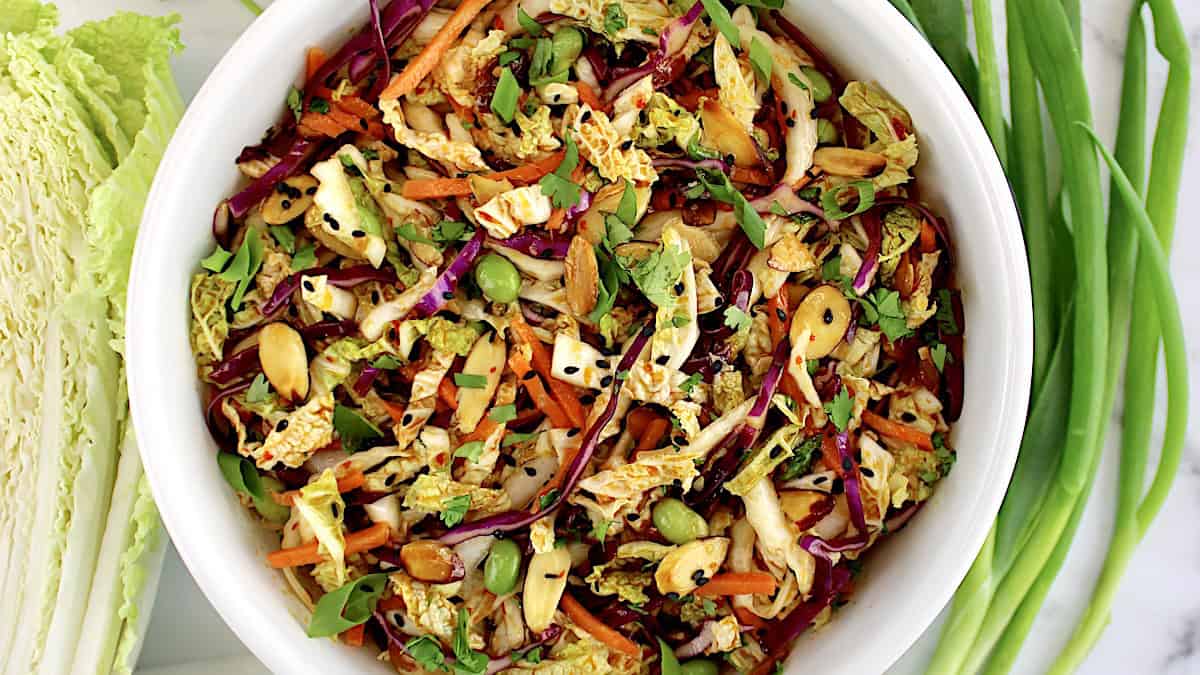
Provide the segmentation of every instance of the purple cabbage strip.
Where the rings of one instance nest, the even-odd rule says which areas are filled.
[[[604,91],[605,100],[613,100],[623,91],[646,75],[654,75],[654,82],[656,89],[670,83],[670,73],[673,68],[662,68],[681,52],[696,22],[703,12],[703,4],[698,0],[688,12],[672,21],[663,31],[660,37],[658,50],[651,54],[643,65],[620,74],[614,73],[615,79]]]
[[[371,366],[367,366],[362,371],[353,385],[354,391],[360,396],[366,396],[375,380],[381,372],[381,369]]]
[[[768,194],[750,201],[750,205],[757,211],[761,213],[770,212],[773,203],[778,203],[780,207],[790,215],[805,213],[811,214],[825,221],[825,214],[822,208],[800,198],[793,188],[786,184],[779,184]]]
[[[593,200],[593,196],[591,192],[581,189],[579,201],[574,205],[568,208],[565,215],[565,222],[569,224],[573,223],[589,209]],[[565,248],[564,250],[564,258],[565,256]]]
[[[326,321],[313,324],[304,327],[299,330],[302,337],[306,340],[316,340],[337,337],[342,337],[354,334],[359,329],[355,322],[347,320],[348,321]]]
[[[374,61],[381,63],[381,72],[374,83],[368,96],[368,100],[377,99],[379,94],[389,83],[391,76],[391,65],[389,52],[381,22],[378,0],[369,0],[371,19],[370,27],[373,40],[373,47]],[[355,76],[351,67],[351,78]]]
[[[378,58],[378,35],[382,34],[386,41],[385,46],[394,46],[406,40],[419,23],[427,15],[433,4],[432,0],[394,0],[380,13],[377,26],[372,16],[372,24],[365,27],[347,42],[316,71],[306,84],[306,91],[312,83],[323,84],[326,79],[347,64],[351,64],[351,78],[353,82],[359,81],[370,72],[361,59],[354,63],[358,56],[368,58],[373,61]],[[306,92],[306,102],[312,95]],[[381,78],[384,82],[386,87],[386,78]]]
[[[903,528],[916,514],[926,502],[911,502],[904,506],[891,516],[884,521],[884,533],[893,533]]]
[[[220,406],[224,399],[228,398],[248,389],[252,383],[251,381],[246,381],[239,384],[223,389],[216,389],[206,408],[206,419],[210,427],[215,429],[213,426],[213,414]]]
[[[271,296],[268,300],[260,309],[262,315],[268,317],[272,316],[289,304],[295,291],[299,289],[301,273],[297,273],[288,276],[279,282],[276,286]]]
[[[264,174],[228,200],[230,214],[237,218],[241,218],[254,206],[271,194],[277,184],[293,175],[315,145],[314,141],[302,138],[297,138],[279,162]]]
[[[657,169],[704,169],[728,173],[730,170],[729,164],[719,159],[712,159],[696,160],[677,158],[657,158],[652,161],[653,167]]]
[[[872,279],[879,266],[879,260],[882,244],[882,222],[876,210],[869,210],[863,217],[863,222],[868,238],[868,247],[862,263],[853,283],[852,287],[855,293],[861,296],[869,289]]]
[[[812,624],[813,620],[833,602],[836,597],[847,585],[851,578],[850,572],[842,567],[834,567],[828,572],[829,584],[819,584],[829,589],[823,594],[814,593],[810,599],[801,603],[782,619],[772,622],[764,640],[770,662],[775,663],[785,658],[788,650],[798,637]]]
[[[418,301],[413,310],[414,314],[421,318],[427,318],[437,313],[453,297],[459,279],[467,274],[475,260],[482,250],[486,234],[484,228],[479,228],[471,240],[466,243],[455,258],[436,280],[432,289]]]
[[[583,437],[580,449],[568,467],[561,486],[551,503],[534,511],[510,511],[457,526],[440,537],[439,541],[448,545],[454,545],[485,534],[509,532],[529,525],[559,507],[573,491],[583,475],[599,443],[602,430],[609,424],[615,415],[623,380],[619,377],[614,379],[609,400],[604,410]],[[647,324],[638,333],[630,347],[617,366],[617,373],[630,370],[636,362],[653,332],[653,324]]]
[[[549,236],[543,236],[527,231],[506,239],[489,239],[495,244],[524,253],[531,256],[543,259],[553,259],[560,260],[566,257],[570,244],[570,239],[557,238]],[[588,195],[584,191],[582,195]]]
[[[209,375],[209,379],[214,383],[221,386],[226,385],[232,381],[248,375],[261,369],[258,345],[253,345],[226,358],[215,366]]]

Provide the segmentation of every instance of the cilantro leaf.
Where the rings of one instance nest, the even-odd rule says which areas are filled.
[[[702,170],[697,172],[700,182],[709,193],[713,199],[733,206],[735,218],[755,247],[761,250],[765,246],[766,226],[761,217],[741,193],[735,188],[725,174],[715,171],[708,171]]]
[[[729,306],[724,313],[724,325],[738,332],[749,330],[753,322],[753,320],[746,312],[735,306]]]
[[[400,367],[400,361],[393,356],[388,354],[384,354],[375,359],[371,364],[372,367],[382,370],[394,370]]]
[[[613,213],[622,223],[629,227],[633,227],[636,223],[637,215],[637,205],[636,194],[632,184],[627,180],[625,180],[625,187],[618,205],[617,210]]]
[[[474,235],[474,229],[467,223],[462,221],[442,220],[433,227],[431,234],[432,239],[441,244],[446,244],[467,241]]]
[[[261,266],[263,256],[264,242],[257,230],[249,229],[242,244],[234,258],[220,275],[222,279],[236,283],[234,292],[230,300],[230,306],[235,311],[241,308],[245,294]]]
[[[334,410],[333,426],[341,441],[344,450],[349,453],[353,453],[362,449],[367,442],[383,438],[383,433],[373,424],[353,409],[337,403]]]
[[[541,646],[537,646],[526,651],[524,653],[514,654],[513,661],[518,662],[523,661],[532,664],[537,664],[541,662]]]
[[[471,505],[471,495],[467,494],[449,498],[443,502],[443,510],[440,515],[440,518],[447,527],[453,527],[463,521]]]
[[[528,433],[510,433],[505,436],[501,443],[501,447],[509,447],[509,446],[526,442],[536,439],[539,434],[536,432],[530,432]]]
[[[949,355],[946,345],[942,343],[938,343],[929,349],[931,358],[939,372],[943,372],[947,357],[953,362],[953,357]]]
[[[395,232],[398,237],[409,241],[431,245],[436,247],[438,243],[421,234],[417,229],[415,224],[411,223],[403,223],[395,228]]]
[[[259,373],[252,382],[246,394],[246,401],[249,403],[260,403],[266,401],[269,395],[270,389],[270,385],[263,373]]]
[[[849,422],[852,413],[853,405],[853,400],[849,395],[845,386],[842,386],[837,393],[832,401],[825,403],[823,408],[835,425],[838,431],[845,431]]]
[[[292,259],[290,267],[293,272],[298,272],[309,269],[315,266],[316,262],[315,245],[308,244],[298,250]]]
[[[692,263],[689,251],[673,247],[661,247],[642,260],[632,264],[624,263],[634,283],[651,302],[659,307],[671,306],[677,301],[674,287],[679,281],[686,267]]]
[[[590,533],[592,537],[603,543],[612,524],[612,521],[607,519],[601,519],[600,521],[594,524]]]
[[[286,99],[286,103],[288,107],[292,112],[297,122],[302,118],[302,96],[300,91],[294,86],[290,86]]]
[[[295,254],[295,235],[291,229],[285,225],[269,226],[270,234],[284,251],[290,254]]]
[[[955,335],[960,334],[960,329],[955,318],[951,293],[948,289],[939,289],[937,307],[935,318],[941,330],[945,333]]]
[[[822,436],[815,435],[806,438],[793,450],[793,454],[784,465],[780,480],[785,481],[793,480],[807,474],[811,469],[812,465],[820,455],[822,444]]]
[[[429,635],[423,635],[408,641],[405,645],[405,650],[417,663],[422,668],[429,671],[447,670],[445,662],[445,656],[438,641]]]
[[[686,394],[690,394],[694,387],[701,382],[702,378],[701,373],[693,373],[685,380],[680,385],[680,389]]]
[[[486,654],[471,649],[469,642],[469,614],[466,608],[459,608],[456,629],[453,637],[452,646],[456,659],[455,667],[456,675],[480,675],[487,670],[489,658]]]
[[[545,509],[552,505],[558,497],[559,493],[558,489],[554,488],[539,497],[539,509]]]
[[[318,97],[311,98],[309,105],[309,109],[314,112],[320,114],[326,114],[330,112],[330,105],[325,99]]]
[[[859,299],[864,309],[864,317],[869,324],[877,324],[890,341],[894,342],[912,333],[907,324],[907,319],[901,305],[899,293],[894,290],[876,288],[870,295]]]
[[[237,491],[257,499],[262,499],[265,495],[260,475],[253,462],[239,455],[225,452],[218,452],[217,458],[220,471],[227,483]]]

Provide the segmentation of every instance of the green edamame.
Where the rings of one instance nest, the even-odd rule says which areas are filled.
[[[584,37],[582,32],[574,27],[565,26],[556,31],[552,38],[552,62],[557,71],[564,71],[574,63],[581,53],[584,46]]]
[[[283,493],[287,489],[280,480],[268,475],[262,475],[260,479],[263,487],[264,497],[260,498],[251,497],[254,507],[265,519],[272,522],[279,523],[287,522],[291,514],[290,507],[278,504],[272,497],[272,493]]]
[[[678,499],[669,498],[661,500],[655,504],[652,513],[652,519],[655,526],[663,535],[666,539],[675,544],[681,545],[708,535],[708,529],[706,521],[697,513],[691,509]]]
[[[719,667],[711,661],[704,659],[694,659],[681,664],[679,675],[719,675]]]
[[[831,98],[833,94],[833,90],[832,85],[826,76],[817,69],[807,66],[803,66],[801,70],[807,78],[810,84],[815,103],[823,103]]]
[[[487,298],[493,302],[502,303],[511,303],[517,299],[521,285],[521,280],[519,272],[511,262],[502,256],[494,253],[490,253],[479,260],[474,271],[476,283]]]
[[[818,118],[818,142],[823,145],[827,145],[836,143],[838,139],[838,132],[834,124],[829,120],[825,118]]]
[[[486,589],[496,595],[504,595],[511,592],[516,586],[520,572],[522,558],[519,546],[511,540],[503,539],[495,542],[492,547],[485,564],[484,571],[484,580]]]

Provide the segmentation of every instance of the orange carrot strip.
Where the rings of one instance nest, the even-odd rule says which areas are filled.
[[[579,80],[575,85],[581,103],[585,104],[595,110],[606,111],[606,106],[595,91],[587,84]]]
[[[550,232],[558,232],[562,230],[565,222],[566,210],[561,208],[553,209],[550,217],[547,222],[543,225],[544,229]]]
[[[645,432],[647,427],[658,415],[653,409],[647,406],[642,406],[630,412],[626,419],[626,430],[635,438],[640,438]]]
[[[705,597],[757,594],[771,594],[776,590],[777,582],[771,574],[764,572],[746,572],[740,573],[733,572],[714,575],[707,583],[697,588],[693,593],[698,596]]]
[[[456,386],[449,377],[444,377],[438,385],[438,394],[440,399],[451,409],[457,409],[457,400],[458,390]]]
[[[337,485],[339,493],[345,493],[361,487],[365,484],[365,476],[362,471],[354,470],[342,476],[337,479]],[[292,505],[294,501],[300,494],[300,490],[292,490],[279,493],[272,493],[272,497],[275,502],[281,505],[288,506]]]
[[[356,96],[352,95],[344,95],[333,104],[337,107],[359,118],[370,120],[381,117],[381,112],[371,104]]]
[[[306,57],[306,81],[311,79],[314,75],[328,59],[327,53],[321,47],[310,47],[307,52]]]
[[[419,83],[429,74],[451,45],[491,0],[464,0],[455,10],[448,20],[417,56],[410,60],[402,72],[395,76],[380,95],[380,99],[395,99],[414,91]]]
[[[529,393],[536,406],[549,417],[554,428],[568,428],[572,426],[571,420],[567,416],[561,407],[547,392],[540,378],[535,375],[529,376],[532,371],[528,359],[517,349],[513,349],[508,361],[509,365],[518,376],[518,380]]]
[[[328,115],[332,119],[348,131],[363,131],[360,118],[335,106],[331,106]]]
[[[460,444],[485,440],[496,428],[498,424],[485,415],[480,421],[472,432],[460,439]]]
[[[576,392],[572,386],[553,377],[551,370],[551,356],[545,345],[540,341],[525,321],[518,314],[510,323],[522,341],[529,345],[532,351],[532,364],[535,370],[546,380],[555,398],[575,427],[582,429],[586,422],[586,414]]]
[[[560,609],[579,627],[607,646],[631,657],[639,657],[642,649],[635,643],[609,626],[586,610],[583,606],[568,593],[564,593],[560,602]]]
[[[767,307],[767,317],[772,343],[776,344],[788,334],[788,325],[790,317],[787,285],[781,287],[778,293],[769,300]]]
[[[734,166],[730,172],[730,179],[735,182],[739,182],[759,186],[771,186],[773,183],[767,173],[759,169]]]
[[[639,451],[653,450],[657,448],[662,439],[667,433],[670,427],[670,422],[666,419],[662,417],[656,417],[648,424],[644,433],[636,438],[638,439],[635,449]]]
[[[937,249],[937,237],[935,229],[927,220],[923,220],[920,235],[920,243],[919,248],[922,253],[931,253]]]
[[[932,436],[923,432],[909,425],[890,420],[865,409],[861,417],[865,424],[881,434],[888,437],[908,442],[928,451],[934,451]]]
[[[311,111],[304,113],[299,123],[301,127],[307,127],[320,133],[335,138],[345,132],[346,128],[330,115],[317,113]]]
[[[323,558],[319,551],[319,545],[317,540],[309,543],[289,548],[277,550],[267,555],[267,563],[275,568],[293,567],[319,563]],[[349,556],[355,553],[360,553],[383,545],[388,539],[390,532],[387,523],[379,523],[362,530],[348,534],[345,538],[345,554]]]
[[[406,181],[402,189],[402,195],[408,199],[421,200],[460,196],[466,196],[472,194],[469,182],[464,178],[436,178]],[[508,170],[486,174],[488,178],[495,180],[508,180],[515,183],[532,183],[555,170],[562,161],[564,153],[559,151],[543,159]]]
[[[740,624],[754,628],[762,628],[768,626],[767,622],[750,611],[742,607],[734,606],[732,611],[737,618]]]
[[[353,627],[343,632],[340,637],[347,645],[355,647],[360,647],[364,645],[365,629],[365,623]]]

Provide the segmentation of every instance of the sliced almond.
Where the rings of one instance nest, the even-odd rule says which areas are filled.
[[[544,553],[537,553],[532,556],[526,575],[522,594],[523,614],[528,628],[534,633],[545,631],[551,624],[567,583],[567,576],[570,568],[571,560],[569,551],[563,546]]]
[[[632,241],[620,245],[615,248],[614,252],[617,256],[629,258],[635,262],[639,262],[645,259],[659,249],[659,245],[646,242],[636,241]]]
[[[809,359],[822,358],[829,354],[843,339],[852,316],[849,303],[840,289],[831,285],[822,285],[810,292],[798,306],[793,316],[790,338],[793,346],[801,339],[804,331],[808,330],[810,336],[805,356]]]
[[[290,177],[277,186],[266,199],[262,208],[262,218],[269,225],[281,225],[289,222],[303,214],[313,204],[313,194],[318,184],[316,179],[308,174]]]
[[[581,316],[586,315],[595,308],[598,298],[598,264],[592,243],[579,234],[572,239],[564,265],[565,286],[568,303],[575,314]]]
[[[660,563],[655,574],[656,585],[661,594],[675,593],[681,596],[688,594],[711,579],[724,561],[730,545],[730,539],[722,537],[712,537],[695,540],[671,550]]]
[[[702,105],[699,115],[702,124],[704,144],[719,151],[723,157],[733,156],[734,164],[740,167],[749,167],[759,165],[759,155],[753,140],[744,126],[726,109],[716,100],[706,99]]]
[[[802,532],[814,526],[834,509],[835,499],[831,496],[818,491],[806,490],[791,490],[779,492],[779,498],[780,506],[790,521],[796,524]]]
[[[887,168],[887,158],[881,154],[858,149],[839,147],[823,147],[816,150],[813,160],[815,166],[831,175],[849,177],[873,177],[882,173]]]
[[[302,337],[297,331],[285,323],[277,322],[264,326],[259,332],[259,358],[264,374],[278,394],[286,400],[295,401],[307,398],[309,387],[308,361]]]
[[[433,540],[417,540],[404,545],[400,552],[400,559],[407,573],[418,580],[438,584],[455,582],[465,577],[466,570],[463,561],[449,546]]]

